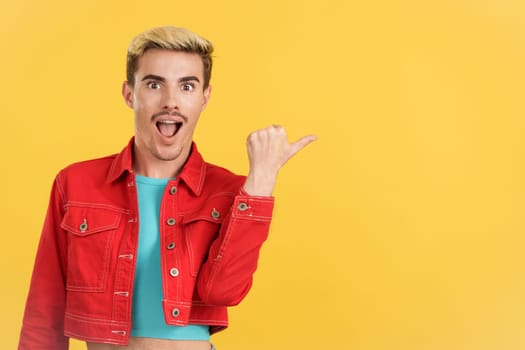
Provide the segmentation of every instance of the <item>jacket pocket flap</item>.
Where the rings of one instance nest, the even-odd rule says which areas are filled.
[[[76,235],[85,236],[104,231],[116,229],[119,225],[122,214],[118,212],[102,208],[84,207],[74,207],[72,206],[67,208],[67,209],[61,224],[62,228]]]
[[[204,220],[209,222],[222,223],[224,219],[230,211],[233,201],[234,195],[230,193],[225,194],[215,195],[209,198],[203,203],[201,207],[195,210],[185,214],[183,214],[183,218],[182,223],[187,224],[195,221]]]

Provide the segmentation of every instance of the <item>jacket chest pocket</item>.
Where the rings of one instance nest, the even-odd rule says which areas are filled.
[[[229,215],[233,201],[233,194],[221,194],[209,198],[202,207],[183,216],[184,239],[186,246],[191,269],[191,275],[195,277],[198,273],[201,266],[207,258],[209,249],[213,241],[218,235],[222,223],[225,217]]]
[[[104,291],[105,286],[109,271],[112,243],[115,233],[118,228],[121,221],[122,213],[102,208],[69,206],[62,221],[61,227],[68,232],[67,263],[67,276],[66,289],[74,291],[85,291],[100,292]]]

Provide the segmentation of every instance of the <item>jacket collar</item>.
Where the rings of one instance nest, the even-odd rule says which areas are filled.
[[[202,157],[198,151],[196,145],[193,141],[190,154],[179,175],[180,179],[185,182],[194,194],[200,195],[204,182],[206,170],[206,165]],[[106,182],[110,183],[115,181],[122,176],[123,173],[133,173],[132,166],[134,140],[133,136],[127,145],[114,159],[109,170]]]

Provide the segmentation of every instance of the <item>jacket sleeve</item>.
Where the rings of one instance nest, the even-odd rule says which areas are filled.
[[[218,236],[213,242],[208,253],[208,258],[201,268],[197,281],[197,290],[202,300],[208,305],[229,306],[238,304],[247,294],[252,284],[253,275],[256,269],[261,246],[267,238],[273,210],[274,197],[260,197],[248,195],[242,192],[235,197],[231,211],[222,223]]]
[[[65,337],[63,327],[65,307],[65,282],[66,260],[66,242],[67,236],[60,226],[64,212],[64,195],[57,176],[53,185],[49,204],[37,252],[29,291],[26,303],[18,350],[66,350],[69,346],[69,338]]]

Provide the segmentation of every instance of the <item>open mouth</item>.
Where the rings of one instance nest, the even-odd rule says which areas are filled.
[[[172,137],[178,132],[182,125],[182,122],[180,122],[173,120],[160,120],[156,122],[156,126],[160,133],[162,135],[166,137]]]

